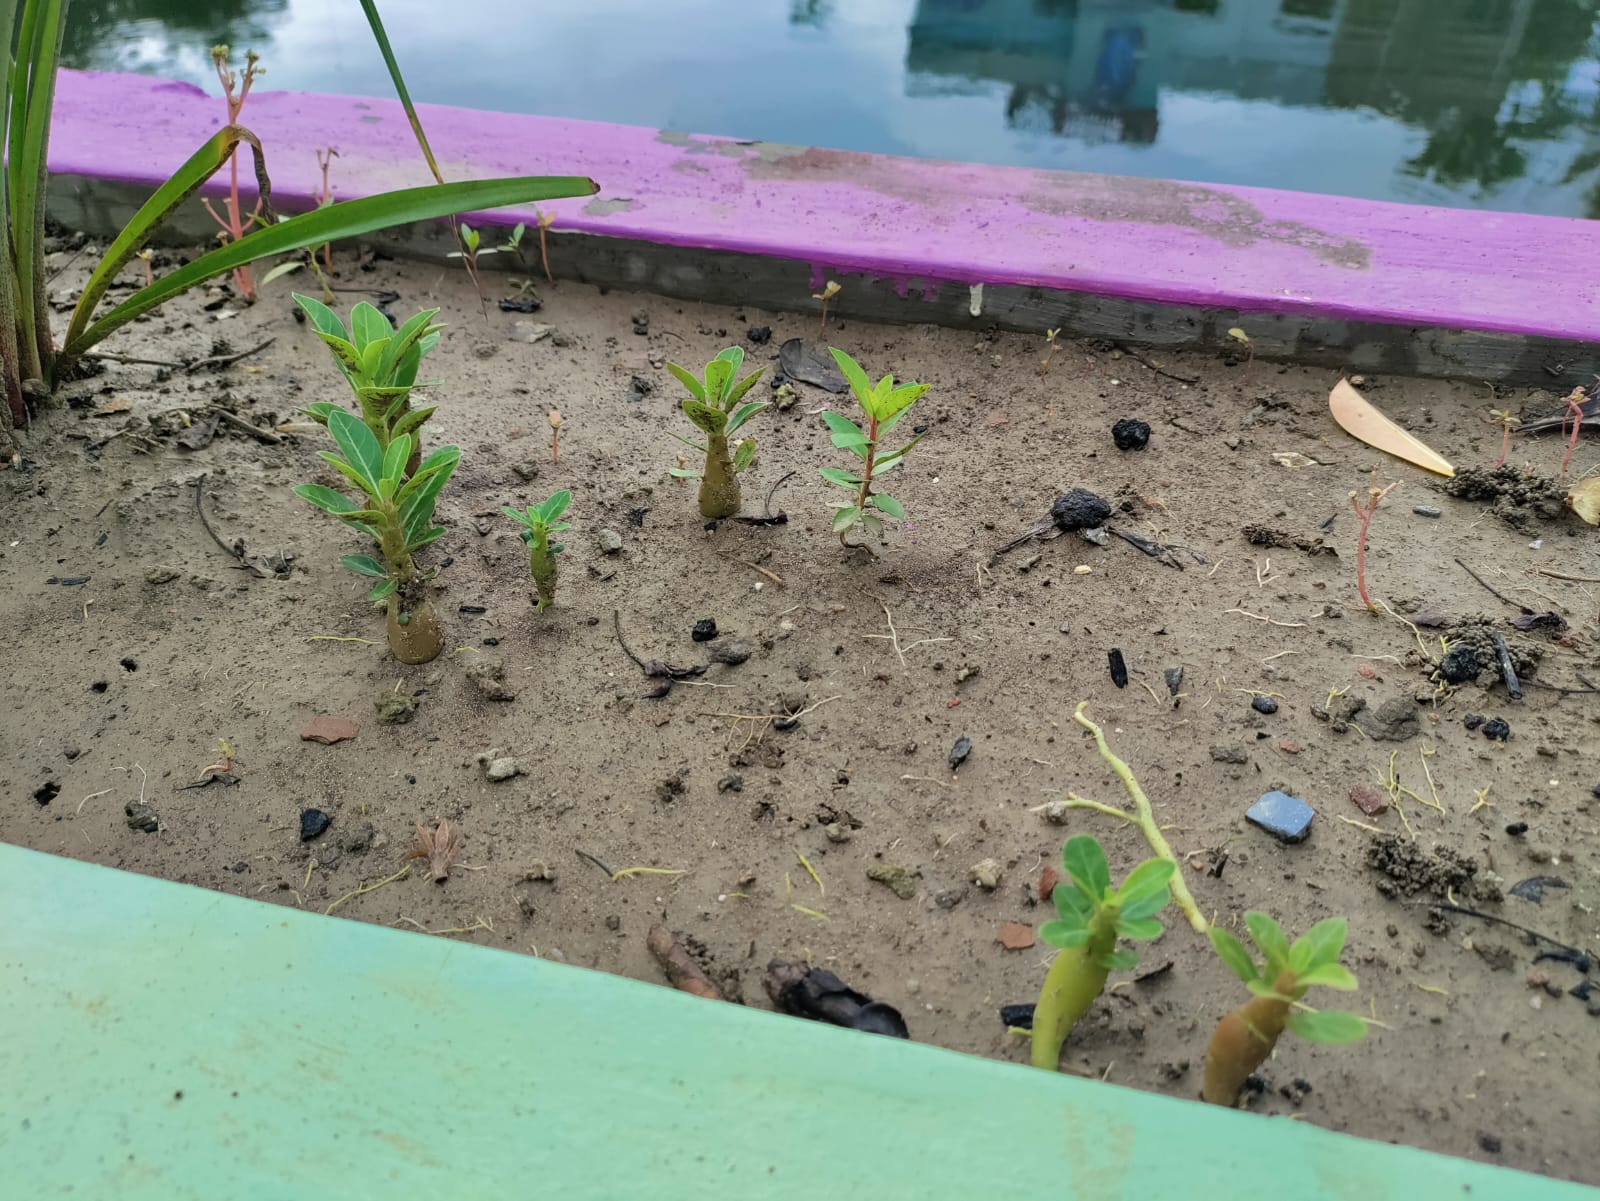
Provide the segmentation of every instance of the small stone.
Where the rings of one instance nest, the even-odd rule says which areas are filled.
[[[406,724],[413,719],[417,706],[416,700],[408,694],[386,690],[373,700],[379,723],[390,724]]]
[[[1440,518],[1442,515],[1442,509],[1432,506],[1419,504],[1413,507],[1413,512],[1417,515],[1428,518]]]
[[[512,471],[522,481],[526,483],[531,482],[539,478],[541,471],[540,465],[535,461],[530,460],[513,465]]]
[[[622,550],[623,544],[622,536],[615,530],[608,528],[603,528],[598,532],[596,540],[599,550],[608,555],[613,555],[618,553]]]
[[[785,383],[779,386],[774,393],[774,405],[779,412],[788,411],[800,400],[800,394],[791,384]]]
[[[747,338],[754,345],[766,345],[770,340],[772,332],[770,326],[752,326],[747,329]]]
[[[77,759],[82,752],[76,744],[70,743],[63,747],[62,755],[70,761]]]
[[[866,874],[869,879],[886,885],[898,897],[903,900],[909,900],[915,897],[920,870],[899,865],[875,864],[866,868]]]
[[[1122,418],[1114,424],[1111,432],[1114,443],[1119,450],[1128,451],[1144,450],[1149,443],[1151,428],[1148,423],[1136,419]]]
[[[533,344],[554,335],[556,327],[550,324],[520,320],[515,322],[507,337],[509,341]],[[479,357],[488,357],[486,354]]]
[[[948,757],[948,761],[952,771],[956,770],[967,760],[974,746],[969,737],[963,735],[957,739],[951,748]]]
[[[300,739],[307,741],[313,741],[329,745],[355,738],[358,731],[358,724],[348,719],[319,715],[300,730]]]
[[[1060,872],[1052,865],[1046,864],[1042,869],[1038,885],[1038,899],[1048,902],[1052,898],[1054,890],[1061,880]]]
[[[956,677],[956,682],[958,685],[974,677],[978,676],[981,672],[981,666],[976,664],[963,665],[957,672]]]
[[[737,772],[729,772],[718,780],[716,787],[719,794],[729,792],[742,792],[743,784],[743,776]]]
[[[718,626],[714,618],[704,618],[695,622],[691,632],[691,640],[698,643],[710,641],[718,637]]]
[[[1388,798],[1378,789],[1370,785],[1363,784],[1350,787],[1348,797],[1367,816],[1377,816],[1387,811],[1390,806]]]
[[[1466,729],[1470,731],[1478,730],[1483,724],[1485,720],[1484,716],[1480,714],[1467,714],[1463,719],[1463,724]]]
[[[1362,726],[1363,732],[1373,739],[1383,741],[1404,741],[1420,735],[1420,721],[1415,704],[1403,698],[1391,698],[1379,706],[1367,723]]]
[[[824,833],[830,842],[837,844],[849,843],[853,836],[853,831],[847,823],[839,822],[827,823],[823,828]]]
[[[1032,927],[1015,921],[1009,921],[1002,924],[996,938],[1005,949],[1013,951],[1028,949],[1035,945],[1036,939]]]
[[[1246,811],[1246,819],[1286,843],[1300,843],[1308,837],[1314,814],[1312,807],[1305,802],[1280,791],[1275,790],[1265,794]]]
[[[1487,1133],[1479,1133],[1477,1140],[1481,1149],[1490,1154],[1500,1154],[1502,1149],[1502,1140],[1497,1136]]]
[[[987,891],[992,891],[998,888],[1002,878],[1002,870],[1000,864],[992,858],[987,858],[973,865],[968,871],[968,879]]]
[[[1176,698],[1181,690],[1184,678],[1184,669],[1182,665],[1166,669],[1163,674],[1164,681],[1169,691],[1169,695]]]
[[[1264,715],[1272,715],[1278,711],[1278,703],[1273,697],[1266,695],[1258,695],[1252,698],[1251,707],[1257,712]]]
[[[173,568],[162,566],[154,566],[147,569],[144,577],[147,584],[158,586],[173,582],[179,578],[180,572]]]
[[[1507,741],[1511,732],[1511,728],[1508,722],[1500,718],[1494,718],[1483,723],[1482,730],[1484,737],[1490,740]]]
[[[1042,817],[1052,824],[1063,825],[1068,822],[1071,809],[1064,801],[1056,800],[1045,803],[1039,811]]]
[[[476,687],[481,696],[488,700],[509,701],[516,699],[516,692],[506,683],[506,666],[503,660],[493,657],[476,656],[466,667],[465,675]]]
[[[512,778],[521,773],[520,765],[514,757],[504,756],[490,760],[483,766],[486,779],[491,782],[501,782]]]
[[[1512,837],[1519,837],[1527,833],[1530,825],[1524,821],[1519,821],[1508,824],[1505,828],[1505,832]]]
[[[1303,749],[1297,740],[1290,739],[1282,739],[1278,744],[1279,749],[1285,753],[1293,755],[1299,754]]]
[[[968,887],[964,884],[941,889],[934,894],[934,902],[937,907],[944,910],[951,910],[967,897]]]
[[[606,928],[610,931],[617,932],[621,930],[621,920],[619,915],[608,915],[605,919]]]
[[[1438,674],[1446,682],[1452,685],[1457,685],[1475,680],[1484,668],[1474,648],[1465,644],[1457,644],[1444,654],[1439,663]]]
[[[354,828],[344,830],[337,836],[336,843],[339,850],[348,854],[360,854],[371,848],[375,835],[375,830],[372,822],[363,822]]]
[[[326,812],[315,808],[307,808],[300,813],[299,824],[299,836],[301,842],[309,842],[324,833],[331,823],[331,818]]]
[[[709,656],[712,662],[733,665],[742,664],[752,657],[757,648],[754,643],[739,638],[727,641],[720,641],[711,648]]]
[[[159,819],[154,809],[144,802],[133,801],[126,804],[124,808],[126,823],[130,829],[147,833],[156,833],[159,828]]]
[[[1213,762],[1231,764],[1247,764],[1249,760],[1248,753],[1244,747],[1236,745],[1228,746],[1211,746],[1210,751],[1210,757]]]

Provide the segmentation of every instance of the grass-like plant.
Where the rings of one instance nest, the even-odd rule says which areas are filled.
[[[923,437],[919,434],[893,452],[883,453],[879,447],[880,440],[900,422],[913,404],[929,390],[929,385],[910,383],[896,386],[892,375],[885,375],[874,385],[853,358],[838,348],[829,349],[867,418],[865,430],[842,414],[827,409],[821,414],[830,431],[833,445],[850,453],[860,460],[860,467],[854,470],[826,467],[818,469],[825,480],[855,493],[852,500],[833,505],[832,530],[848,550],[865,545],[848,542],[848,535],[859,526],[868,534],[880,534],[884,524],[879,514],[898,519],[906,517],[900,501],[872,490],[880,476],[904,462],[904,457]]]
[[[354,573],[377,579],[368,600],[385,605],[389,646],[399,661],[412,664],[429,662],[442,651],[442,634],[432,606],[423,591],[425,580],[413,561],[414,553],[442,536],[445,529],[431,524],[438,495],[462,457],[459,448],[447,445],[433,452],[408,479],[404,468],[414,446],[410,434],[394,436],[385,451],[367,425],[340,408],[328,413],[328,430],[341,453],[319,452],[363,495],[360,503],[325,485],[310,483],[296,486],[295,493],[315,506],[368,533],[378,544],[379,558],[363,554],[344,555],[340,561]]]
[[[320,301],[295,292],[294,299],[329,350],[356,397],[362,420],[385,452],[393,438],[407,433],[413,437],[412,459],[405,465],[409,474],[420,462],[420,428],[437,407],[411,408],[410,398],[416,382],[422,360],[438,343],[443,325],[432,322],[439,309],[424,309],[396,329],[382,312],[364,300],[352,308],[348,329],[336,312]],[[304,410],[320,423],[327,424],[330,413],[342,408],[330,402],[314,402]]]
[[[260,141],[247,128],[232,122],[211,136],[157,189],[109,245],[84,286],[59,344],[51,327],[44,236],[48,140],[68,0],[23,0],[0,5],[0,45],[15,48],[13,59],[0,70],[0,113],[6,161],[0,186],[0,220],[7,234],[8,251],[0,254],[0,367],[6,402],[0,405],[0,454],[14,454],[13,430],[29,421],[27,399],[47,396],[79,360],[110,334],[193,287],[261,259],[412,222],[596,192],[594,181],[580,177],[524,177],[444,183],[402,78],[373,0],[360,2],[436,184],[343,201],[282,220],[273,219],[270,182]],[[164,220],[229,163],[241,147],[253,155],[261,222],[248,232],[147,283],[100,314],[107,291]]]
[[[1118,939],[1150,940],[1160,936],[1164,927],[1154,918],[1169,902],[1174,863],[1166,859],[1149,859],[1135,868],[1118,889],[1113,889],[1106,857],[1096,838],[1078,834],[1064,842],[1061,858],[1065,879],[1054,888],[1052,898],[1059,917],[1040,926],[1039,936],[1046,942],[1062,949],[1049,968],[1036,1006],[1032,1030],[1032,1064],[1037,1067],[1057,1071],[1062,1044],[1102,991],[1111,970],[1134,966],[1138,954],[1115,947]]]
[[[521,537],[529,548],[530,572],[536,587],[536,610],[542,611],[554,603],[557,572],[555,556],[564,550],[564,544],[550,544],[549,535],[570,529],[570,523],[559,522],[571,502],[571,492],[563,489],[539,504],[520,510],[508,506],[501,508],[504,513],[522,526]]]
[[[741,402],[766,369],[762,368],[740,380],[736,377],[745,357],[742,348],[735,346],[723,350],[704,366],[702,379],[672,361],[666,366],[691,394],[680,405],[692,423],[708,437],[704,446],[673,434],[676,438],[705,455],[701,473],[675,467],[670,473],[677,478],[700,478],[698,501],[701,514],[710,520],[736,516],[743,502],[737,476],[754,462],[756,447],[755,439],[742,439],[732,451],[728,440],[753,416],[767,405],[766,401]]]
[[[1251,1000],[1226,1014],[1215,1029],[1206,1056],[1202,1097],[1208,1102],[1234,1106],[1249,1076],[1265,1061],[1286,1029],[1309,1042],[1346,1043],[1362,1039],[1367,1024],[1354,1013],[1312,1010],[1300,1002],[1309,988],[1318,985],[1351,992],[1357,988],[1356,977],[1338,961],[1345,945],[1347,922],[1339,917],[1317,923],[1291,945],[1277,921],[1261,911],[1244,914],[1246,928],[1265,960],[1259,964],[1241,941],[1231,933],[1213,925],[1208,934],[1219,957],[1242,980],[1253,995]]]

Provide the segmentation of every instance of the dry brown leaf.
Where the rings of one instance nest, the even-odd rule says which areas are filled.
[[[108,416],[128,412],[132,407],[131,401],[125,396],[115,396],[93,410],[92,416]]]
[[[1336,422],[1349,434],[1368,445],[1442,476],[1453,477],[1456,472],[1451,464],[1431,448],[1378,411],[1346,380],[1341,379],[1329,395],[1330,411]]]
[[[1566,504],[1581,519],[1591,525],[1600,525],[1600,476],[1580,481],[1571,488],[1566,498]]]
[[[459,851],[462,839],[459,829],[442,817],[436,820],[436,828],[430,829],[421,823],[416,826],[417,843],[406,858],[424,858],[428,859],[431,878],[438,883],[444,883]]]

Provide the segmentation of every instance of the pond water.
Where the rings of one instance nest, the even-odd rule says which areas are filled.
[[[381,0],[381,9],[416,99],[472,107],[614,121],[705,133],[907,155],[1310,190],[1417,203],[1600,217],[1600,0],[675,0]],[[68,65],[149,72],[217,88],[207,51],[215,42],[258,51],[269,71],[261,87],[387,96],[390,87],[355,0],[72,0],[66,41]]]

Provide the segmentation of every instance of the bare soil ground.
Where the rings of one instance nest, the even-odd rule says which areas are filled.
[[[217,289],[123,333],[108,351],[178,362],[275,341],[229,367],[191,372],[109,362],[37,423],[20,468],[0,474],[0,605],[9,617],[0,828],[14,843],[217,890],[660,981],[645,934],[658,921],[679,932],[729,998],[760,1006],[769,959],[807,958],[903,1012],[916,1040],[1025,1063],[997,1009],[1033,999],[1052,948],[1004,949],[1002,924],[1040,925],[1039,876],[1074,830],[1099,836],[1119,876],[1149,853],[1135,829],[1088,811],[1054,825],[1035,809],[1072,791],[1120,806],[1127,798],[1071,717],[1080,700],[1139,775],[1206,915],[1235,926],[1246,909],[1270,910],[1294,934],[1325,916],[1347,915],[1358,1010],[1380,1022],[1362,1045],[1327,1048],[1284,1039],[1252,1105],[1343,1131],[1600,1183],[1595,1124],[1600,1005],[1569,993],[1590,977],[1517,929],[1447,910],[1450,898],[1594,955],[1599,943],[1597,695],[1549,691],[1599,681],[1596,532],[1558,510],[1448,497],[1425,475],[1351,441],[1328,418],[1326,373],[1162,355],[1163,374],[1109,346],[1068,345],[1041,381],[1039,339],[839,323],[827,335],[868,367],[933,385],[915,419],[931,427],[894,488],[910,514],[873,559],[845,554],[830,532],[820,464],[839,462],[816,412],[839,399],[804,385],[795,406],[754,419],[761,458],[746,483],[746,512],[786,511],[786,525],[703,527],[689,488],[670,479],[686,424],[664,359],[697,364],[732,343],[766,366],[785,339],[817,336],[817,319],[688,304],[561,283],[532,315],[483,310],[460,273],[417,264],[349,264],[340,285],[399,293],[395,316],[439,304],[450,329],[424,374],[438,379],[429,444],[459,443],[466,457],[439,510],[450,531],[431,554],[449,650],[420,668],[395,663],[360,582],[337,563],[358,538],[290,493],[323,472],[318,434],[265,443],[224,423],[205,441],[212,404],[268,429],[347,389],[277,282],[253,308]],[[1109,990],[1067,1043],[1064,1070],[1192,1098],[1209,1029],[1242,991],[1174,909],[1165,935]],[[1553,412],[1558,397],[1385,377],[1363,382],[1368,397],[1459,465],[1488,465],[1500,450],[1490,408]],[[557,607],[535,615],[521,542],[499,511],[561,489],[574,492]],[[1118,528],[1180,548],[1169,566],[1114,537],[1103,547],[1071,535],[990,556],[1076,485],[1110,499]],[[1531,682],[1514,702],[1493,667],[1455,690],[1429,679],[1444,638],[1490,653],[1501,633]],[[1400,479],[1372,523],[1370,589],[1415,625],[1356,607],[1354,491]],[[1244,821],[1245,808],[1276,788],[1317,809],[1309,840],[1286,845]],[[458,863],[442,885],[402,857],[439,816],[465,835]],[[618,645],[612,612],[639,656],[684,664],[732,657],[662,698]],[[1517,440],[1510,461],[1551,476],[1562,451],[1553,436]],[[318,715],[353,720],[359,733],[333,746],[300,738]],[[1123,416],[1151,423],[1148,450],[1117,451],[1109,430]],[[478,759],[494,748],[521,772],[491,783]],[[1357,785],[1399,804],[1370,816],[1349,798]],[[1503,894],[1528,877],[1554,877],[1540,901]],[[1468,714],[1510,723],[1504,742],[1466,726]],[[563,412],[560,464],[550,462],[548,408]],[[1437,845],[1460,855],[1476,875],[1425,861]],[[326,832],[302,842],[305,809],[332,817]],[[903,898],[867,870],[905,868]],[[1592,441],[1578,449],[1574,476],[1600,466]],[[1107,670],[1113,647],[1126,657],[1125,688]],[[957,772],[947,759],[962,736],[973,748]],[[512,699],[491,699],[497,663]],[[690,640],[705,617],[721,636]]]

